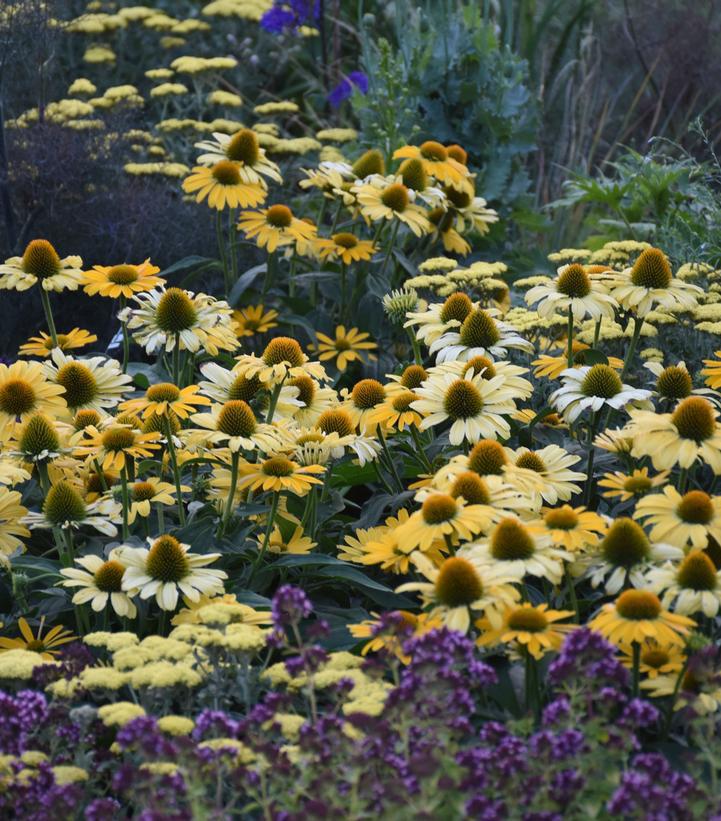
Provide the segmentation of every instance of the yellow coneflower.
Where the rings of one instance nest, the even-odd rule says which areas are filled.
[[[661,645],[654,639],[649,638],[641,644],[639,666],[640,672],[652,679],[665,675],[673,674],[677,676],[683,667],[685,660],[683,650],[677,645]],[[620,646],[621,653],[620,662],[630,669],[633,664],[633,651],[631,646]]]
[[[338,371],[344,371],[349,364],[354,361],[361,361],[365,358],[372,361],[378,358],[369,351],[377,350],[377,344],[369,339],[370,334],[366,332],[361,332],[358,328],[354,327],[347,330],[344,325],[338,325],[335,330],[335,339],[316,331],[318,342],[317,346],[311,343],[308,347],[309,351],[318,354],[318,359],[322,362],[334,359]]]
[[[146,477],[129,485],[129,497],[128,524],[133,524],[137,517],[145,518],[149,517],[153,509],[152,505],[162,505],[171,506],[177,504],[175,496],[176,492],[175,486],[156,477]],[[180,488],[181,492],[190,492],[191,488],[181,484]]]
[[[357,184],[353,189],[358,201],[362,215],[368,219],[375,222],[380,220],[397,221],[406,225],[417,237],[429,232],[431,227],[424,209],[413,203],[411,190],[401,183],[388,184],[372,180]]]
[[[528,523],[529,529],[533,532],[545,533],[551,536],[554,543],[573,553],[598,542],[600,537],[606,532],[608,525],[606,521],[596,513],[583,507],[574,508],[567,504],[554,508],[542,508],[540,521]]]
[[[302,466],[283,456],[275,456],[258,463],[241,463],[239,467],[241,477],[238,481],[238,487],[272,492],[288,491],[299,496],[303,496],[316,484],[322,484],[321,480],[315,475],[325,473],[325,467],[318,465],[310,465]]]
[[[618,645],[642,644],[650,637],[663,645],[683,645],[689,632],[697,623],[691,619],[677,614],[673,614],[663,608],[657,595],[647,590],[627,590],[619,596],[615,602],[603,606],[599,614],[589,622],[589,626],[600,633],[612,643]]]
[[[156,432],[143,433],[128,425],[120,424],[113,424],[101,431],[93,426],[85,428],[85,437],[75,449],[76,456],[89,456],[97,461],[102,470],[106,470],[119,472],[125,468],[127,460],[133,458],[152,458],[153,451],[160,448],[160,433]]]
[[[77,327],[71,330],[66,334],[60,333],[56,334],[57,344],[53,343],[52,336],[40,330],[39,336],[30,337],[27,342],[20,346],[18,354],[24,356],[35,356],[48,359],[55,347],[59,348],[64,351],[80,348],[97,341],[97,336]]]
[[[640,498],[655,488],[662,487],[666,482],[670,474],[668,470],[662,471],[653,476],[649,476],[649,468],[634,468],[629,474],[618,471],[611,473],[605,473],[598,483],[599,488],[609,488],[600,494],[607,498],[613,498],[618,497],[619,501],[627,501],[633,498]]]
[[[338,259],[347,265],[360,261],[369,261],[377,250],[373,242],[366,240],[361,240],[353,234],[345,232],[333,234],[331,238],[316,238],[315,245],[321,258]]]
[[[249,337],[258,334],[263,334],[279,325],[275,320],[279,315],[278,311],[274,309],[267,309],[261,304],[256,306],[249,306],[233,311],[232,317],[233,327],[238,337]]]
[[[68,416],[67,406],[63,396],[65,390],[63,386],[48,381],[42,363],[18,361],[9,366],[0,362],[0,439],[12,434],[16,425],[35,413],[40,412],[55,418]]]
[[[72,641],[76,641],[78,637],[74,636],[70,631],[65,629],[62,625],[58,625],[48,631],[43,638],[42,634],[44,623],[44,617],[42,618],[38,627],[37,635],[34,634],[26,619],[22,617],[18,621],[18,627],[22,636],[14,639],[0,638],[0,652],[15,649],[19,649],[40,654],[43,659],[53,660],[59,652],[59,647]]]
[[[69,409],[74,413],[80,410],[95,410],[101,412],[105,409],[115,407],[122,399],[132,381],[132,377],[122,372],[118,362],[104,357],[94,357],[80,360],[68,355],[56,348],[51,355],[51,361],[44,364],[45,373],[50,380],[63,388],[63,397]]]
[[[507,609],[503,616],[502,626],[494,628],[488,619],[480,619],[474,623],[481,632],[476,644],[483,646],[511,643],[525,650],[534,658],[538,660],[550,651],[557,651],[568,633],[578,628],[578,624],[559,624],[558,622],[574,615],[573,611],[548,610],[548,605],[544,603],[534,606],[528,602]]]
[[[244,182],[241,173],[241,167],[236,163],[227,160],[223,160],[210,167],[196,166],[193,171],[183,182],[183,190],[195,195],[196,201],[201,202],[206,199],[209,207],[221,211],[228,207],[232,208],[243,207],[256,207],[266,201],[267,191],[260,184]]]
[[[9,490],[5,486],[0,486],[0,554],[9,556],[18,550],[24,551],[25,547],[23,539],[30,536],[30,531],[21,521],[29,510],[21,504],[22,495],[17,491]]]
[[[488,529],[491,523],[491,511],[486,505],[466,504],[464,499],[441,493],[433,493],[424,500],[420,509],[413,513],[405,524],[399,526],[397,535],[399,540],[403,540],[406,545],[416,547],[422,551],[428,550],[436,540],[443,539],[448,544],[455,547],[460,541],[467,541]]]
[[[646,495],[638,501],[632,517],[645,520],[645,526],[651,526],[650,538],[682,547],[689,545],[698,548],[706,545],[710,536],[721,542],[721,497],[712,496],[701,490],[692,490],[682,495],[670,485],[663,488],[662,493]]]
[[[440,182],[456,188],[466,186],[468,182],[469,172],[466,166],[456,159],[462,154],[454,150],[450,155],[449,149],[437,141],[429,140],[418,146],[407,145],[395,151],[393,155],[394,159],[418,159],[422,162],[425,172]]]
[[[199,385],[190,385],[180,390],[174,383],[157,383],[147,388],[143,397],[127,400],[120,405],[120,409],[129,413],[141,415],[144,420],[153,415],[162,416],[174,414],[181,419],[185,419],[201,405],[210,405],[211,401],[207,397],[198,395]]]
[[[151,290],[164,284],[164,280],[156,275],[160,271],[159,267],[152,265],[149,259],[138,265],[124,263],[112,266],[94,266],[92,270],[85,271],[82,278],[85,293],[89,295],[98,295],[115,299],[122,297],[129,298],[135,293]]]
[[[258,211],[242,211],[237,227],[249,239],[254,239],[259,248],[266,248],[269,253],[273,253],[280,247],[288,245],[298,241],[311,240],[316,236],[317,230],[315,226],[295,217],[289,207],[280,203]]]
[[[225,134],[220,132],[214,132],[212,141],[208,140],[196,143],[195,147],[205,151],[197,160],[200,165],[215,165],[225,160],[237,165],[240,178],[244,183],[258,185],[266,188],[265,176],[279,183],[283,182],[278,166],[266,157],[266,151],[259,145],[258,136],[252,129],[242,128],[232,135]]]

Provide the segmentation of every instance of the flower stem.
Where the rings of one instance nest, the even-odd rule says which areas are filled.
[[[40,295],[42,304],[48,325],[50,335],[53,343],[53,348],[58,346],[57,332],[52,313],[49,296],[48,292],[40,284]]]
[[[128,522],[129,514],[129,504],[128,481],[126,469],[124,465],[120,473],[121,485],[122,511],[122,537],[124,542],[129,537],[129,526]]]
[[[412,423],[409,427],[412,437],[417,449],[417,452],[423,463],[426,469],[429,473],[433,472],[431,464],[426,454],[417,429]]]
[[[564,563],[564,574],[570,601],[572,607],[575,612],[577,621],[580,625],[580,610],[573,579],[569,571],[568,564]]]
[[[573,311],[569,304],[568,313],[567,344],[567,368],[573,368],[573,332],[574,328]]]
[[[640,665],[640,661],[641,647],[639,642],[635,641],[632,644],[632,694],[634,698],[638,697],[639,691]]]
[[[263,541],[257,556],[253,563],[250,576],[248,580],[249,587],[261,563],[268,546],[272,532],[279,504],[280,493],[275,491],[273,498],[270,511],[268,517],[268,521]]]
[[[399,492],[403,492],[404,486],[391,455],[381,426],[379,425],[377,429],[378,437],[387,460],[392,474],[397,484],[398,490]]]
[[[409,337],[413,351],[415,363],[422,366],[422,356],[419,344],[414,332],[412,328],[406,328],[406,331]]]
[[[392,254],[400,224],[400,220],[395,220],[394,225],[393,225],[389,242],[385,257],[380,272],[380,278],[382,279],[385,273],[389,261],[392,256]]]
[[[121,320],[121,324],[123,345],[122,373],[126,373],[129,360],[130,342],[127,326],[125,322]],[[121,312],[126,306],[126,298],[122,295],[119,296],[119,303]]]
[[[234,499],[238,476],[238,468],[240,456],[240,452],[233,452],[231,456],[231,474],[229,492],[224,513],[218,533],[219,537],[224,533],[228,525],[234,506]]]
[[[275,412],[278,400],[282,387],[284,380],[282,380],[279,384],[275,386],[271,395],[268,411],[266,422],[267,424],[271,423]]]
[[[180,388],[180,338],[179,333],[175,333],[174,344],[172,354],[172,371],[173,383]]]
[[[630,365],[632,363],[635,352],[640,336],[643,323],[643,318],[636,316],[634,319],[634,328],[632,337],[627,354],[626,355],[623,368],[620,375],[621,381],[622,381],[627,372]]]
[[[177,503],[180,524],[185,525],[185,512],[183,504],[181,479],[173,437],[172,431],[169,418],[164,416],[163,419],[168,446],[168,453],[171,464],[176,489]]]
[[[216,236],[219,256],[223,269],[223,273],[225,296],[228,297],[231,287],[229,270],[225,250],[225,240],[222,223],[222,211],[216,211]]]

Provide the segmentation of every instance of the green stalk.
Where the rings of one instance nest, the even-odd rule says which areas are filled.
[[[121,321],[123,348],[122,373],[126,373],[129,360],[130,340],[126,323]],[[126,306],[126,300],[125,296],[121,294],[119,297],[119,304],[121,312]]]
[[[173,382],[176,386],[180,386],[180,335],[176,331],[175,336],[174,345],[172,353],[172,372]]]
[[[414,332],[412,328],[408,327],[406,331],[409,337],[412,346],[414,357],[415,364],[422,365],[422,356],[419,344]]]
[[[268,518],[268,521],[263,541],[257,557],[253,563],[250,576],[248,582],[249,587],[262,561],[268,546],[272,532],[279,504],[280,493],[275,491],[273,498]]]
[[[41,284],[39,289],[41,300],[48,325],[50,335],[53,343],[53,348],[58,346],[57,332],[52,313],[48,292],[43,288]]]
[[[397,234],[400,226],[400,220],[395,220],[392,230],[386,254],[380,272],[380,278],[382,279],[385,273],[389,261],[392,256],[392,252],[395,244]]]
[[[216,211],[216,237],[219,255],[219,259],[223,268],[224,287],[226,299],[229,296],[231,288],[229,270],[225,250],[225,238],[223,233],[222,218],[222,211]]]
[[[634,698],[638,697],[639,691],[640,667],[640,661],[641,647],[639,642],[635,641],[632,644],[632,694]]]
[[[580,610],[573,579],[569,571],[568,564],[564,563],[564,574],[571,605],[576,615],[576,620],[580,625]]]
[[[125,467],[123,467],[120,474],[121,484],[122,512],[122,537],[123,541],[127,540],[129,536],[129,526],[128,522],[129,514],[129,498],[127,472]]]
[[[271,423],[275,412],[278,400],[282,387],[284,380],[282,380],[279,384],[275,386],[271,395],[267,418],[265,423],[269,424]]]
[[[182,499],[182,485],[179,467],[177,461],[177,457],[169,418],[164,416],[163,419],[168,445],[168,452],[170,459],[176,491],[179,520],[181,525],[185,525],[185,512]]]
[[[569,304],[568,313],[567,344],[567,364],[568,368],[573,368],[573,329],[574,331],[573,312],[571,307]]]
[[[234,506],[234,499],[238,476],[238,469],[240,457],[240,452],[233,452],[231,456],[231,476],[229,489],[229,493],[224,513],[218,535],[221,536],[225,531],[228,525]]]
[[[622,382],[627,372],[630,365],[633,359],[640,336],[643,323],[643,318],[636,316],[634,319],[634,329],[630,345],[624,362],[624,366],[621,372],[620,377]]]
[[[417,429],[412,423],[409,427],[412,437],[417,449],[417,452],[429,474],[433,472],[432,466],[426,454]]]
[[[381,426],[379,425],[377,429],[378,437],[387,460],[392,474],[397,484],[398,490],[399,492],[403,492],[404,488],[402,481],[399,475],[392,457],[391,455]]]

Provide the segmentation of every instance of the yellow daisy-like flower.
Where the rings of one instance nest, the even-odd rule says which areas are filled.
[[[297,524],[288,537],[284,537],[282,528],[278,525],[275,525],[270,535],[266,549],[271,553],[280,554],[307,555],[318,545],[309,537],[304,535],[303,525]],[[262,539],[258,543],[258,548],[262,547]]]
[[[101,431],[91,425],[84,429],[85,436],[81,443],[75,449],[75,456],[88,456],[97,460],[103,470],[119,472],[124,469],[129,459],[153,458],[153,451],[160,448],[160,432],[143,433],[128,425],[120,424],[113,424]]]
[[[318,340],[317,348],[312,342],[307,349],[312,353],[316,353],[320,361],[334,360],[339,371],[344,371],[350,362],[363,360],[364,356],[371,360],[376,360],[376,355],[369,353],[364,354],[360,352],[369,352],[377,349],[377,344],[369,339],[370,334],[366,332],[361,332],[356,326],[346,331],[345,325],[338,325],[335,330],[335,339],[319,332],[315,333]]]
[[[399,574],[407,574],[411,565],[413,553],[415,549],[412,544],[397,536],[399,528],[409,520],[409,514],[407,510],[403,509],[398,512],[397,516],[386,519],[383,531],[375,537],[367,540],[362,546],[362,555],[354,561],[360,564],[369,565],[380,565],[382,570]],[[447,549],[445,544],[441,539],[431,544],[425,553],[437,566],[443,562],[443,554]]]
[[[105,609],[109,600],[114,611],[121,617],[134,618],[137,612],[130,597],[137,591],[123,591],[122,584],[125,568],[120,559],[117,547],[109,553],[107,560],[95,555],[75,558],[75,562],[80,568],[64,568],[59,572],[68,579],[61,584],[65,587],[77,587],[82,588],[73,595],[73,604],[81,605],[89,602],[94,612],[100,612]]]
[[[98,340],[96,335],[77,327],[65,334],[57,334],[57,347],[53,344],[52,336],[40,330],[39,336],[30,337],[27,342],[20,346],[18,354],[22,356],[35,356],[48,359],[55,347],[63,351],[84,347]]]
[[[698,460],[708,464],[716,475],[721,474],[721,426],[717,419],[718,412],[710,402],[703,397],[691,396],[681,401],[671,414],[662,414],[644,411],[632,412],[630,429],[635,437],[632,452],[633,457],[650,456],[656,470],[671,469],[676,463],[682,468],[688,468]]]
[[[443,539],[452,547],[463,541],[467,541],[488,528],[491,523],[491,512],[486,505],[466,505],[462,498],[457,499],[448,494],[434,493],[426,498],[420,509],[413,513],[406,523],[399,526],[396,535],[400,543],[409,548],[417,548],[422,551],[429,550],[435,541]]]
[[[331,239],[323,238],[317,238],[314,244],[321,258],[338,259],[347,265],[359,261],[369,261],[377,250],[373,242],[366,240],[361,240],[352,233],[342,232],[331,235]]]
[[[44,624],[44,617],[42,618],[38,627],[37,635],[34,634],[26,619],[22,617],[18,621],[18,627],[22,636],[14,639],[0,638],[0,652],[17,649],[38,653],[44,659],[51,661],[59,652],[58,647],[78,639],[70,631],[65,629],[62,625],[58,625],[48,631],[46,635],[42,636]]]
[[[477,564],[470,559],[454,556],[447,558],[440,566],[436,566],[428,557],[420,553],[414,553],[412,562],[427,581],[406,583],[397,588],[398,592],[418,592],[421,596],[424,607],[429,608],[429,617],[438,620],[451,629],[466,633],[470,627],[472,618],[478,615],[486,617],[493,626],[501,626],[503,611],[519,602],[520,594],[514,585],[520,581],[518,575],[494,567]]]
[[[543,354],[531,362],[534,367],[534,374],[537,378],[546,377],[553,380],[557,379],[568,366],[568,361],[566,352],[561,355],[555,356],[548,354]],[[583,352],[590,349],[590,346],[574,338],[572,342],[572,352],[574,356],[574,364],[583,365]],[[609,355],[607,364],[615,370],[622,370],[624,364],[623,360]],[[565,351],[565,339],[563,349]]]
[[[676,696],[673,710],[677,711],[689,707],[695,715],[704,716],[717,712],[721,707],[721,686],[719,686],[718,675],[715,670],[689,670],[684,673],[680,685],[678,681],[678,673],[667,674],[648,679],[641,683],[640,687],[647,692],[650,697],[663,697]]]
[[[612,643],[618,645],[642,644],[648,639],[654,639],[661,645],[682,646],[691,628],[696,627],[696,622],[687,617],[671,613],[663,608],[657,595],[647,590],[627,590],[619,596],[615,602],[604,605],[599,613],[589,623],[590,628],[599,632]]]
[[[320,363],[310,362],[308,357],[304,354],[300,345],[295,339],[288,337],[276,337],[268,343],[261,357],[250,355],[243,355],[238,357],[238,363],[234,369],[235,376],[242,376],[248,379],[258,378],[264,386],[272,386],[283,382],[289,377],[298,377],[307,375],[319,380],[327,381],[327,376],[323,367]]]
[[[577,552],[588,546],[596,544],[608,528],[607,522],[595,512],[589,511],[584,507],[574,508],[567,504],[554,508],[542,508],[541,512],[542,518],[537,522],[528,523],[529,531],[548,534],[556,545],[560,546],[572,553]]]
[[[721,542],[721,497],[712,496],[701,490],[693,490],[681,495],[673,486],[667,485],[661,494],[650,494],[639,500],[633,514],[634,518],[647,520],[643,523],[651,527],[650,538],[682,547],[689,545],[699,548],[707,544],[709,535]]]
[[[48,381],[43,364],[39,362],[27,362],[16,361],[10,367],[0,362],[0,440],[12,434],[17,424],[22,422],[35,413],[42,413],[51,418],[62,418],[67,416],[67,405],[63,397],[65,390],[63,386]]]
[[[407,145],[395,151],[393,155],[393,159],[419,159],[426,173],[440,182],[455,188],[463,188],[467,186],[469,181],[469,172],[466,166],[450,153],[448,148],[438,142],[429,140],[418,146]]]
[[[639,672],[651,679],[666,675],[678,675],[683,667],[685,659],[682,648],[676,645],[663,645],[652,639],[646,639],[642,644],[640,649]],[[631,669],[633,665],[633,650],[631,646],[620,646],[621,653],[620,660],[627,668]]]
[[[279,183],[283,181],[278,166],[266,157],[266,151],[260,147],[257,134],[249,128],[242,128],[231,135],[218,132],[213,133],[213,140],[203,141],[195,144],[195,147],[205,151],[197,160],[200,165],[215,165],[226,160],[236,165],[241,180],[245,183],[266,187],[265,176]]]
[[[481,633],[476,643],[480,646],[494,646],[500,644],[513,643],[519,649],[524,650],[537,660],[543,657],[547,652],[558,650],[567,634],[579,626],[575,624],[559,624],[558,622],[574,615],[572,611],[549,610],[545,603],[534,606],[528,602],[510,608],[504,613],[502,626],[494,628],[487,618],[480,619],[474,623]]]
[[[89,295],[98,295],[115,299],[122,297],[131,297],[134,293],[149,291],[158,286],[164,285],[164,279],[155,275],[160,271],[159,267],[152,265],[149,259],[138,265],[124,263],[112,266],[94,266],[92,270],[84,272],[82,280],[84,287],[84,292]]]
[[[368,639],[361,649],[361,655],[365,656],[369,653],[384,650],[391,652],[406,665],[410,661],[410,657],[403,652],[403,644],[408,637],[416,637],[443,626],[442,619],[423,613],[415,614],[408,611],[396,611],[394,612],[412,632],[411,636],[403,636],[399,638],[395,633],[378,633],[376,629],[380,622],[378,618],[367,620],[360,623],[346,625],[352,637],[359,639]]]
[[[258,463],[241,463],[239,467],[240,476],[237,487],[257,490],[279,492],[286,490],[298,496],[304,496],[314,485],[323,483],[315,474],[321,474],[325,472],[325,467],[318,465],[310,465],[302,466],[283,456],[275,456]]]
[[[10,257],[0,267],[0,289],[9,289],[21,291],[27,290],[39,282],[45,291],[77,290],[82,278],[82,259],[78,256],[71,256],[61,259],[50,242],[37,238],[28,244],[22,257]]]
[[[226,208],[249,207],[256,207],[265,201],[268,192],[260,184],[244,182],[241,173],[241,167],[236,163],[227,160],[223,160],[210,167],[196,166],[188,177],[183,182],[183,190],[195,195],[196,201],[200,203],[207,198],[207,204],[211,208],[221,211]]]
[[[193,415],[192,421],[202,429],[198,438],[202,441],[227,446],[233,454],[241,450],[252,451],[259,449],[264,452],[275,451],[282,448],[287,440],[283,429],[267,424],[259,423],[252,408],[243,400],[229,400],[221,405],[215,405],[209,413],[198,413]]]
[[[397,221],[405,225],[418,237],[431,231],[431,225],[423,208],[412,202],[413,192],[401,183],[387,184],[383,177],[379,183],[372,179],[356,184],[353,189],[359,203],[362,216],[374,222],[382,220]]]
[[[371,426],[380,425],[385,429],[391,429],[401,431],[411,426],[418,428],[422,421],[422,415],[410,406],[421,397],[412,391],[404,390],[387,394],[385,400],[373,408],[368,417],[368,422]]]
[[[513,463],[505,468],[506,479],[529,497],[534,505],[540,507],[542,500],[552,505],[568,500],[581,489],[577,482],[584,482],[587,474],[570,468],[580,461],[580,456],[569,453],[558,445],[552,444],[536,450],[521,447],[514,452],[509,449],[508,454],[513,457]]]
[[[705,377],[705,384],[712,389],[716,389],[721,387],[721,351],[717,351],[713,353],[716,359],[706,359],[702,361],[706,367],[701,370],[701,375]]]
[[[153,509],[153,505],[160,504],[171,506],[176,504],[176,489],[174,485],[163,481],[156,477],[146,477],[129,485],[130,506],[128,512],[128,523],[132,525],[138,516],[145,518],[149,517]],[[189,492],[192,488],[182,485],[179,489],[183,492]]]
[[[598,483],[599,488],[609,488],[600,494],[607,498],[614,498],[618,497],[619,501],[625,502],[633,498],[640,498],[655,488],[663,486],[669,478],[670,470],[662,471],[653,476],[649,476],[649,468],[636,468],[628,474],[618,471],[611,473],[605,473]]]
[[[198,385],[190,385],[182,389],[171,383],[158,383],[148,387],[143,397],[127,400],[120,405],[119,409],[135,415],[140,414],[144,420],[154,414],[158,416],[175,415],[181,419],[185,419],[196,410],[197,405],[211,405],[211,400],[198,394],[199,389]]]
[[[587,316],[598,319],[604,316],[613,320],[618,303],[610,296],[599,282],[590,277],[583,265],[573,263],[559,268],[557,278],[548,284],[540,284],[528,290],[525,296],[526,301],[530,306],[537,302],[536,309],[539,315],[545,318],[553,316],[559,310],[567,314],[570,312],[574,319],[581,320]]]
[[[238,337],[249,337],[259,334],[263,334],[279,325],[275,320],[279,315],[278,311],[274,309],[267,309],[261,304],[256,306],[248,306],[238,310],[234,310],[232,316],[232,321],[235,332]]]
[[[258,211],[242,211],[237,227],[249,239],[254,239],[260,248],[266,248],[269,253],[273,253],[280,247],[292,244],[298,241],[311,240],[316,236],[317,230],[315,226],[295,217],[287,205],[277,204]]]
[[[17,550],[24,551],[25,547],[21,537],[28,537],[31,533],[21,521],[28,511],[21,503],[22,496],[19,492],[8,490],[5,486],[0,486],[0,555],[9,556]]]

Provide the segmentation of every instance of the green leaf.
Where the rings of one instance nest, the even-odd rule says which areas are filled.
[[[579,364],[591,366],[599,364],[608,365],[608,358],[601,350],[590,348],[576,353],[574,357],[574,364]]]
[[[228,297],[228,302],[231,307],[237,305],[242,295],[254,282],[260,274],[265,274],[267,267],[267,263],[262,263],[245,271],[239,278],[233,286]]]
[[[159,272],[158,276],[168,278],[171,274],[191,268],[198,267],[205,267],[218,261],[214,259],[197,255],[190,255],[179,260],[172,264],[168,267]]]

